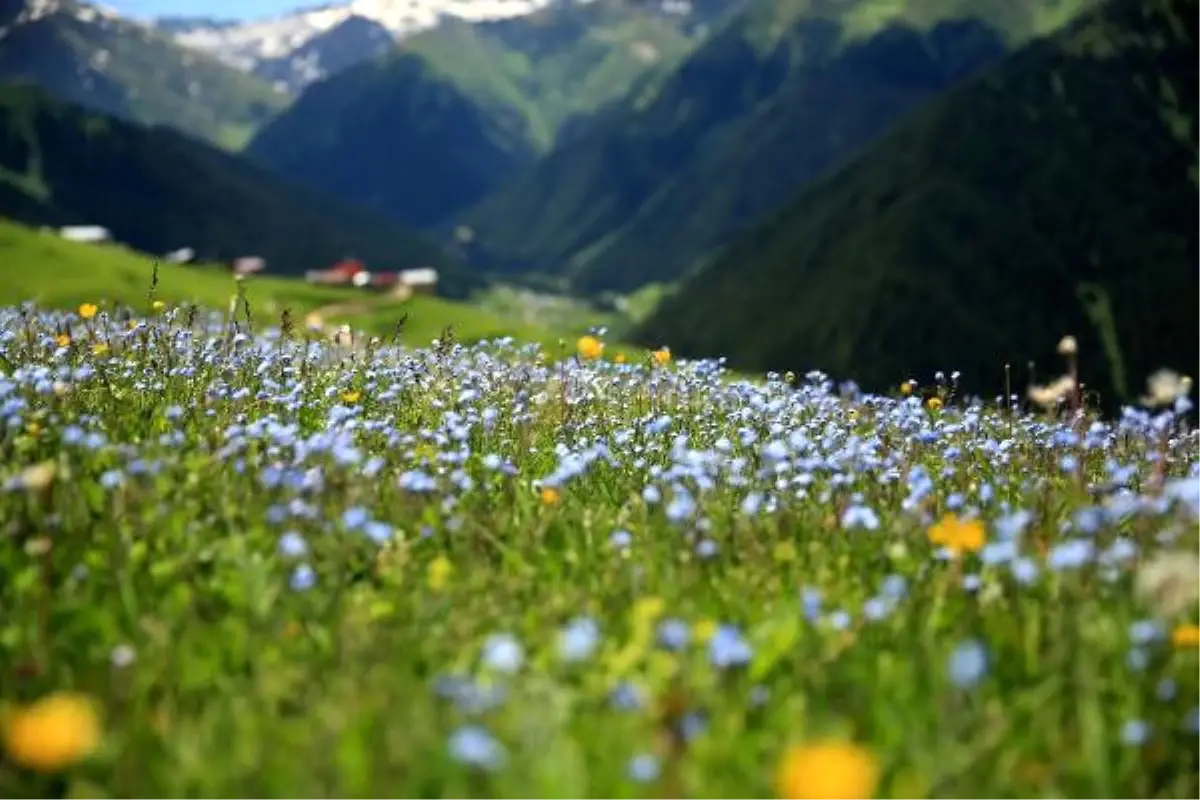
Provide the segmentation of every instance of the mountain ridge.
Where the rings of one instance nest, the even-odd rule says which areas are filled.
[[[462,255],[479,268],[502,273],[529,272],[556,274],[578,291],[630,291],[646,283],[675,280],[761,216],[774,210],[802,185],[865,146],[908,112],[1009,51],[1009,42],[1027,40],[1031,26],[1057,22],[1029,11],[1050,4],[1079,8],[1089,1],[1030,0],[1020,6],[1029,13],[1015,15],[1012,3],[996,5],[996,23],[975,15],[978,5],[949,1],[918,6],[922,15],[868,0],[842,4],[817,0],[795,4],[758,0],[688,56],[656,93],[626,115],[597,127],[567,151],[555,152],[518,174],[446,226],[448,230],[464,225],[474,236]]]
[[[247,140],[254,129],[284,106],[290,97],[271,88],[266,82],[233,69],[204,54],[184,49],[164,34],[131,21],[114,12],[74,0],[22,0],[0,9],[0,81],[33,81],[59,98],[137,122],[168,125],[234,150]]]
[[[144,253],[158,254],[190,246],[200,260],[226,260],[245,255],[263,256],[272,272],[293,276],[353,254],[380,270],[432,265],[442,270],[442,288],[450,295],[460,295],[479,283],[428,240],[374,214],[319,195],[280,178],[239,157],[195,140],[165,126],[145,127],[60,101],[29,85],[0,86],[0,214],[27,225],[99,224],[109,229],[116,240]]]
[[[657,13],[625,9],[621,4],[599,2],[548,7],[519,19],[471,24],[452,21],[410,38],[390,53],[311,85],[291,107],[256,135],[246,152],[258,162],[289,177],[370,207],[415,227],[432,228],[449,215],[481,198],[508,176],[552,147],[569,118],[575,131],[587,128],[587,117],[619,102],[630,86],[649,79],[645,76],[663,74],[693,45],[687,35]]]
[[[173,35],[180,44],[208,53],[233,67],[271,79],[292,92],[337,72],[339,62],[348,67],[355,49],[359,49],[358,60],[365,61],[381,52],[379,33],[386,33],[393,46],[446,22],[484,23],[520,19],[543,11],[604,3],[620,3],[669,16],[694,18],[700,25],[717,15],[725,0],[511,0],[353,0],[294,9],[289,12],[243,21],[217,19],[168,17],[146,21]],[[323,45],[321,39],[353,18],[369,24],[374,33],[343,48],[340,57]]]
[[[966,385],[988,392],[1000,389],[1004,363],[1012,366],[1017,387],[1027,379],[1026,362],[1037,363],[1036,380],[1053,378],[1054,344],[1066,332],[1081,343],[1083,378],[1107,406],[1136,397],[1136,382],[1164,364],[1191,371],[1197,362],[1197,286],[1196,0],[1111,0],[1049,38],[1039,40],[917,112],[865,153],[804,190],[791,204],[736,241],[660,306],[635,335],[639,341],[669,344],[683,356],[722,354],[744,369],[820,369],[877,390],[911,377],[926,379],[936,370],[962,370]]]

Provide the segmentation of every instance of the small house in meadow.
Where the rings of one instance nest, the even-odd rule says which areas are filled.
[[[98,243],[109,242],[113,239],[108,229],[98,225],[73,225],[59,228],[59,234],[61,238],[71,241],[83,243]]]
[[[359,260],[350,258],[341,260],[332,267],[324,270],[311,270],[306,273],[305,278],[307,282],[324,285],[353,285],[357,275],[367,272],[365,265]]]
[[[436,294],[439,276],[437,270],[429,267],[422,267],[413,269],[402,270],[397,275],[397,282],[406,287],[411,294]]]
[[[231,271],[238,276],[244,276],[257,273],[263,271],[266,266],[266,262],[264,258],[256,256],[242,256],[234,259],[231,264]]]
[[[196,254],[194,249],[190,247],[184,247],[166,253],[163,258],[169,263],[184,264],[188,264],[195,260]]]

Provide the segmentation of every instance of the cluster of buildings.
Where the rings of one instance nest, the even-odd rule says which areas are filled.
[[[436,269],[425,267],[389,272],[369,271],[363,262],[354,258],[345,258],[327,269],[307,271],[304,279],[311,284],[354,287],[404,298],[416,294],[436,294],[439,275]],[[58,233],[63,239],[84,243],[106,243],[112,241],[112,236],[106,228],[96,225],[73,225],[59,228]],[[246,276],[265,271],[266,260],[258,256],[241,256],[226,263],[232,274]],[[184,247],[164,254],[163,259],[169,263],[188,264],[196,259],[194,248]]]
[[[426,267],[389,272],[371,272],[359,259],[347,258],[324,270],[310,270],[305,275],[305,281],[315,284],[341,286],[352,286],[378,292],[409,297],[414,294],[435,294],[438,282],[438,271],[432,268]]]

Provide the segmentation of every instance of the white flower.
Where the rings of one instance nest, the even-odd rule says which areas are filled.
[[[1185,396],[1190,393],[1192,386],[1192,379],[1187,376],[1183,376],[1169,369],[1160,369],[1151,375],[1147,381],[1147,394],[1140,399],[1141,404],[1150,407],[1159,407],[1172,404],[1180,397]]]
[[[1172,617],[1195,607],[1200,598],[1200,570],[1195,553],[1168,552],[1158,554],[1143,563],[1137,575],[1135,585],[1138,595],[1144,600],[1153,604],[1163,616]]]
[[[1049,384],[1043,386],[1031,385],[1028,390],[1028,396],[1034,403],[1047,409],[1055,407],[1075,389],[1075,379],[1069,375],[1064,375]]]
[[[41,491],[47,489],[53,481],[57,473],[56,463],[48,460],[25,468],[18,477],[18,485],[31,491]]]
[[[125,668],[132,664],[136,659],[136,651],[130,646],[126,644],[118,644],[112,651],[110,655],[111,661],[114,667],[119,668]]]

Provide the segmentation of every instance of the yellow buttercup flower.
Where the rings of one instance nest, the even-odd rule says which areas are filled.
[[[68,347],[71,343],[71,337],[65,333],[61,333],[56,335],[55,339],[56,343],[59,347]]]
[[[657,350],[651,352],[651,357],[656,365],[663,366],[671,362],[671,352],[669,348],[664,346]]]
[[[614,357],[614,362],[618,364],[624,364],[626,361],[626,356],[622,353],[617,353]]]
[[[542,504],[546,506],[555,506],[561,501],[561,494],[554,488],[550,487],[546,487],[541,490],[539,497]]]
[[[927,400],[926,404],[929,409],[933,411],[938,411],[942,409],[944,404],[941,398],[934,395]]]
[[[957,554],[977,551],[984,546],[986,539],[983,523],[977,519],[962,519],[952,513],[948,513],[929,529],[928,538],[934,544],[940,545]]]
[[[584,359],[595,359],[600,357],[603,353],[605,345],[603,341],[596,337],[591,335],[586,335],[579,338],[576,345],[579,356]]]
[[[427,582],[430,589],[435,592],[439,592],[443,590],[449,582],[453,569],[452,562],[444,555],[440,555],[431,561],[427,568]]]
[[[348,390],[341,393],[341,398],[344,403],[353,405],[358,402],[361,396],[360,392],[353,390]]]
[[[96,316],[98,309],[97,305],[90,303],[83,303],[78,308],[78,314],[82,319],[89,320]]]
[[[697,641],[703,644],[708,642],[715,634],[717,630],[717,623],[710,619],[702,619],[695,622],[692,626],[692,637]]]
[[[1172,633],[1172,642],[1175,647],[1181,649],[1192,649],[1200,647],[1200,626],[1191,623],[1178,625]]]
[[[916,382],[910,379],[901,383],[899,388],[902,395],[906,396],[906,397],[911,395],[916,387]]]
[[[77,693],[61,692],[50,695],[14,712],[4,727],[4,745],[10,759],[16,764],[40,772],[56,772],[84,759],[96,749],[101,737],[101,728],[97,708],[90,698]]]
[[[632,608],[632,616],[636,622],[643,623],[648,623],[657,619],[664,611],[666,607],[666,603],[661,597],[650,595],[638,599],[634,604]]]
[[[834,800],[859,800],[872,797],[878,781],[879,769],[875,756],[863,748],[850,742],[828,740],[789,747],[781,757],[776,776],[776,791],[779,798]]]

